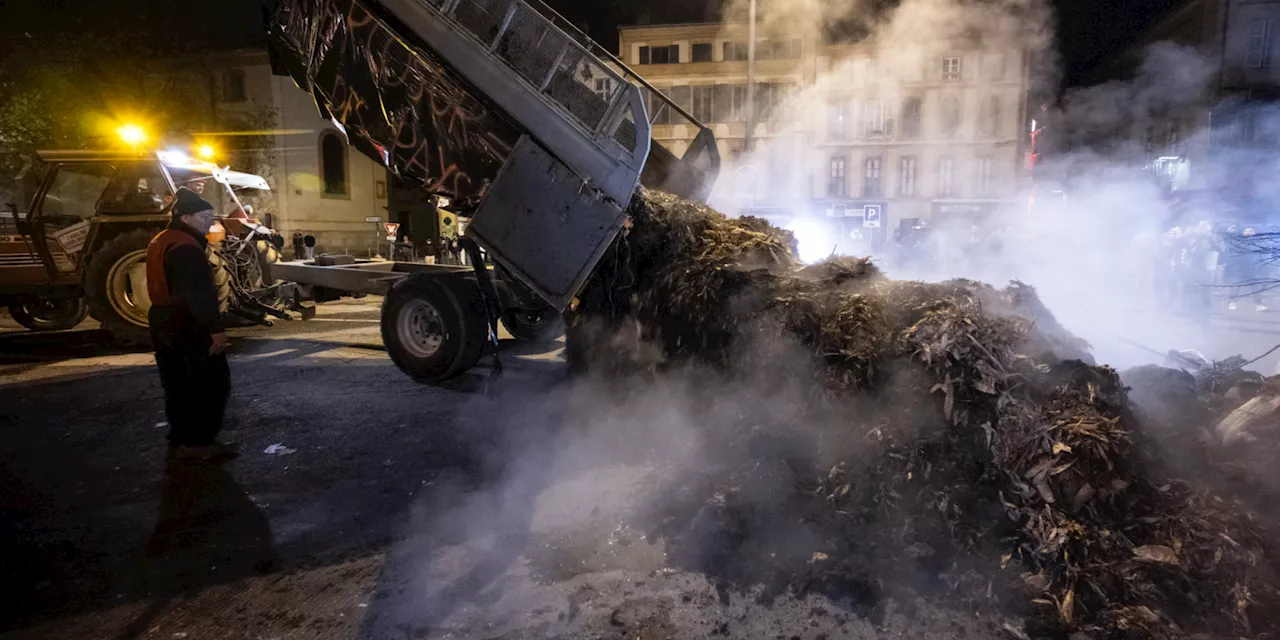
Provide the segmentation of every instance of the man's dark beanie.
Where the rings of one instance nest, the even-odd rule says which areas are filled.
[[[185,187],[179,187],[176,192],[174,202],[171,211],[172,218],[179,218],[182,216],[213,210],[213,205],[191,190]]]

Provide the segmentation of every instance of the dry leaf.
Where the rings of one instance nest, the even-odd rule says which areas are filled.
[[[1134,555],[1137,560],[1144,561],[1176,565],[1180,563],[1179,562],[1176,552],[1170,547],[1162,545],[1144,545],[1134,549]]]

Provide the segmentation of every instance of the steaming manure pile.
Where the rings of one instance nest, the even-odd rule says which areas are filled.
[[[708,421],[704,438],[730,462],[672,481],[677,501],[662,520],[675,559],[684,548],[711,575],[802,591],[812,589],[849,597],[874,616],[885,601],[905,607],[922,597],[964,608],[986,608],[1024,617],[1026,625],[1010,633],[1049,637],[1265,637],[1275,632],[1280,600],[1269,525],[1209,479],[1219,466],[1209,463],[1190,475],[1169,453],[1213,446],[1194,436],[1209,424],[1167,426],[1150,414],[1136,415],[1117,372],[1091,362],[1086,345],[1059,326],[1031,288],[1016,282],[1002,289],[967,280],[934,284],[889,280],[866,260],[838,257],[810,267],[795,262],[791,235],[755,218],[731,219],[700,205],[661,193],[640,191],[631,208],[632,228],[603,261],[583,294],[568,336],[571,364],[598,372],[663,376],[692,367],[707,368],[722,383],[752,388],[794,387],[802,400],[779,410],[744,406],[737,421]]]

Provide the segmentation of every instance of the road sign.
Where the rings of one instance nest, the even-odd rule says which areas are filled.
[[[383,226],[386,231],[388,241],[389,240],[394,240],[396,237],[398,229],[400,225],[397,223],[383,223]]]
[[[870,227],[877,228],[881,227],[881,217],[882,209],[881,205],[864,205],[863,209],[864,227]]]
[[[366,223],[379,223],[383,221],[381,217],[374,216],[372,217],[366,217],[365,220]]]

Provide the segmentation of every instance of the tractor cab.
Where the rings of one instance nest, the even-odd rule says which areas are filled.
[[[190,185],[213,203],[221,217],[243,208],[236,189],[270,190],[265,179],[171,152],[137,153],[90,151],[43,151],[39,153],[44,172],[30,206],[23,212],[13,203],[0,225],[0,300],[20,324],[35,330],[65,329],[77,324],[87,313],[100,320],[108,331],[127,342],[146,342],[148,301],[145,286],[145,252],[147,244],[168,222],[168,209],[178,186]]]

